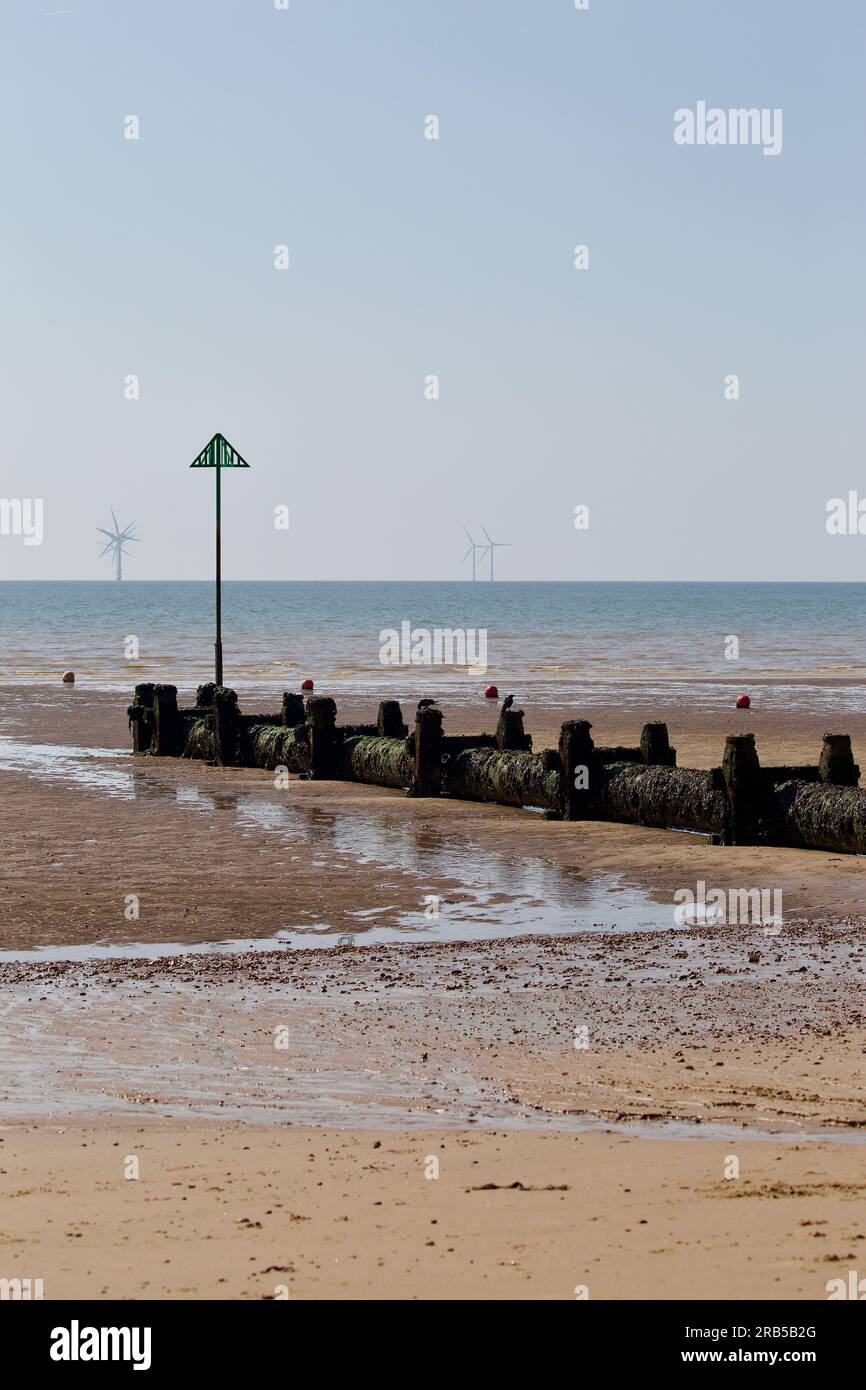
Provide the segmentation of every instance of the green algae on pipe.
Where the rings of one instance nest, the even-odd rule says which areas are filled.
[[[707,771],[629,763],[602,765],[600,783],[593,798],[594,814],[601,819],[630,822],[653,827],[686,829],[722,834],[726,823],[726,798],[723,778],[719,768]]]

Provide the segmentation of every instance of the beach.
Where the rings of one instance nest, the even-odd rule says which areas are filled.
[[[6,848],[0,958],[6,1064],[0,1112],[6,1264],[45,1280],[45,1297],[573,1297],[579,1285],[593,1297],[826,1298],[825,1282],[858,1257],[862,1237],[866,947],[862,860],[852,855],[709,844],[707,837],[596,822],[558,824],[517,808],[409,798],[388,789],[294,780],[278,789],[270,772],[130,756],[125,704],[111,691],[19,686],[4,689],[0,715],[0,808]],[[643,717],[667,717],[680,765],[711,766],[745,717],[766,760],[815,761],[826,721],[821,713],[792,715],[768,682],[750,712],[675,709],[656,689],[634,707],[601,707],[591,714],[598,742],[633,742]],[[685,926],[674,921],[674,891],[701,881],[720,887],[773,886],[784,904],[782,928]],[[469,696],[442,702],[448,732],[492,730],[497,707]],[[526,709],[535,748],[554,745],[568,706]],[[370,719],[372,696],[339,696],[340,720]],[[845,717],[858,759],[866,760],[866,716]],[[139,1179],[122,1176],[125,1156],[140,1155]],[[423,1175],[429,1157],[441,1158],[438,1178]]]

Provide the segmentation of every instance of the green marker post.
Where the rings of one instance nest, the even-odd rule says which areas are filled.
[[[215,554],[216,575],[215,602],[215,681],[217,686],[223,686],[223,662],[221,620],[221,470],[226,467],[246,468],[250,466],[221,434],[217,432],[189,467],[196,468],[215,468],[216,475],[215,499],[216,503]]]

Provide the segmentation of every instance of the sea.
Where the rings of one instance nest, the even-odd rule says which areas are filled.
[[[673,696],[680,685],[711,706],[719,683],[769,681],[786,684],[789,708],[866,711],[866,583],[777,583],[224,581],[223,588],[224,682],[249,695],[275,697],[310,677],[319,693],[442,697],[472,694],[492,682],[537,705],[608,703],[614,687],[620,703],[644,698],[656,687]],[[91,688],[127,692],[136,681],[163,679],[185,690],[213,677],[214,585],[207,581],[0,582],[0,684],[55,684],[67,668]],[[424,633],[430,634],[430,651],[437,630],[466,634],[470,656],[483,635],[485,662],[469,667],[409,660],[425,654]],[[410,633],[394,664],[394,636]]]

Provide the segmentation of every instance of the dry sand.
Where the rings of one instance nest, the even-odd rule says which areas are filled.
[[[2,1131],[2,1272],[43,1279],[45,1298],[445,1298],[546,1299],[605,1298],[826,1299],[826,1282],[864,1264],[863,1204],[866,1188],[862,1164],[852,1173],[851,1146],[820,1144],[665,1142],[606,1135],[363,1132],[147,1122],[24,1126]],[[126,1179],[131,1157],[138,1160],[138,1179]]]

